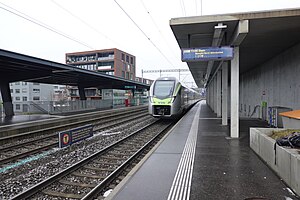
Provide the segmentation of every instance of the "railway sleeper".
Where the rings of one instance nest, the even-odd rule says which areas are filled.
[[[88,166],[84,166],[84,168],[89,169],[96,171],[107,171],[112,172],[116,169],[112,168],[104,168],[94,167]]]
[[[43,190],[42,193],[46,194],[46,195],[59,197],[66,198],[81,199],[86,195],[84,194],[75,194],[65,193],[59,192],[48,190]]]
[[[127,159],[128,159],[129,156],[127,155],[126,157],[122,157],[110,156],[105,156],[101,157],[101,158],[109,160],[118,160],[123,162],[124,161]]]
[[[97,179],[104,179],[108,176],[102,175],[96,175],[90,174],[86,174],[75,172],[73,172],[72,175],[79,177],[85,177]]]
[[[65,180],[61,179],[63,180],[59,180],[59,182],[66,185],[77,186],[84,187],[93,188],[97,186],[97,184],[89,184],[83,183],[73,182]]]
[[[101,160],[93,160],[93,162],[97,164],[108,165],[119,165],[120,163],[121,162],[117,162],[114,160],[105,161]]]

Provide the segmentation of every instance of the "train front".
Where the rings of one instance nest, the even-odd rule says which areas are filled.
[[[152,85],[150,89],[149,106],[149,112],[153,117],[168,118],[172,117],[177,114],[175,110],[179,110],[175,107],[174,101],[176,97],[174,94],[175,93],[174,89],[177,84],[177,82],[175,78],[171,78],[167,77],[169,78],[160,78],[155,81]]]

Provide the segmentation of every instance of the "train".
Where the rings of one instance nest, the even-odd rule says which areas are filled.
[[[175,118],[179,116],[184,112],[185,112],[190,105],[196,102],[196,100],[199,95],[199,93],[194,90],[187,87],[176,78],[174,77],[160,77],[153,82],[150,88],[149,93],[149,103],[148,110],[150,115],[157,118]]]

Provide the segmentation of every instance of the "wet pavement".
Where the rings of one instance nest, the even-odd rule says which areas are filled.
[[[221,121],[204,102],[200,102],[195,108],[193,108],[160,145],[139,168],[134,171],[127,177],[127,181],[120,184],[107,199],[112,200],[139,200],[168,199],[168,196],[182,152],[187,136],[193,129],[192,121],[196,113],[196,107],[201,106],[198,123],[196,149],[191,186],[191,190],[189,198],[178,198],[189,200],[249,200],[261,199],[274,200],[295,200],[299,198],[292,194],[289,188],[284,183],[251,149],[249,145],[249,127],[267,127],[266,123],[260,120],[254,119],[240,119],[240,139],[232,139],[229,137],[229,126],[222,126]]]
[[[254,199],[285,200],[300,199],[288,192],[287,186],[281,180],[251,149],[249,145],[249,127],[267,127],[267,123],[260,120],[248,119],[240,119],[240,139],[233,139],[229,138],[229,130],[228,126],[221,126],[222,122],[216,116],[206,104],[202,104],[199,121],[199,126],[195,159],[190,200],[194,200],[203,199],[207,200],[226,199],[231,200]]]

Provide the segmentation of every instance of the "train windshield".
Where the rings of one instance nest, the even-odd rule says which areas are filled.
[[[175,82],[174,80],[163,80],[159,81],[156,81],[155,83],[153,95],[157,97],[167,97],[172,96],[174,88]]]

